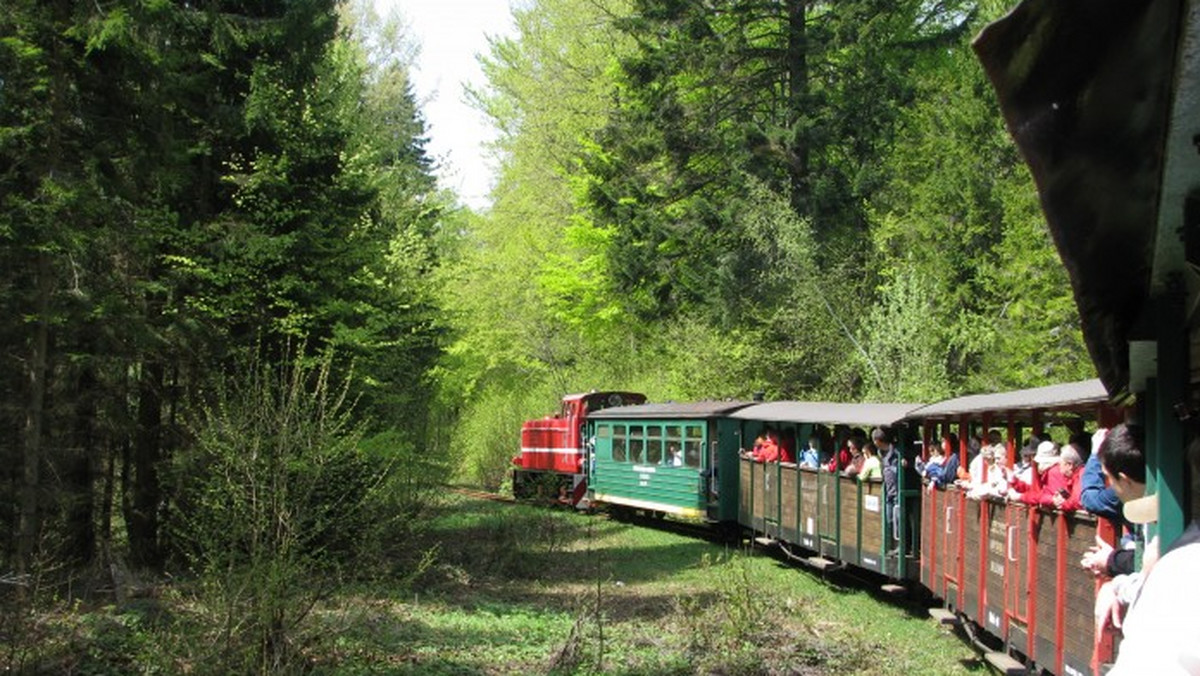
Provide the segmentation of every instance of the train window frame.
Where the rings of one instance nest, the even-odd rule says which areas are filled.
[[[702,466],[705,444],[705,432],[703,424],[686,424],[684,428],[683,465],[693,469],[698,469]]]
[[[663,425],[655,423],[646,425],[645,448],[645,464],[654,465],[662,464],[664,447],[663,438]]]
[[[623,424],[613,424],[613,436],[610,451],[610,457],[615,462],[625,462],[627,455],[627,426]]]
[[[637,464],[644,464],[645,452],[645,437],[644,435],[645,425],[628,425],[628,444],[626,449],[628,461]]]
[[[597,426],[597,431],[596,435],[598,439],[606,439],[611,438],[612,430],[611,425],[604,423]]]
[[[663,458],[663,464],[670,466],[682,466],[684,454],[683,433],[685,425],[679,424],[664,426],[664,436],[665,450]]]

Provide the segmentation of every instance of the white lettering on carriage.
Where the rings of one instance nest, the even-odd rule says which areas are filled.
[[[867,511],[876,512],[880,511],[879,497],[877,496],[868,495],[863,497],[863,506]]]
[[[634,465],[632,468],[633,471],[642,474],[650,473],[651,474],[656,473],[656,468],[652,466]]]

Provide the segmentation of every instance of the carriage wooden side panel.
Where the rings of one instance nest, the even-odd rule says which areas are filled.
[[[884,532],[884,487],[882,481],[873,480],[860,483],[861,499],[858,504],[861,522],[860,539],[860,565],[864,568],[879,572],[883,570],[883,558],[885,549]]]
[[[818,507],[819,499],[819,494],[817,482],[817,474],[810,472],[804,472],[798,475],[800,496],[800,533],[799,542],[803,547],[812,551],[819,551],[819,529],[818,525],[819,513]]]
[[[841,560],[847,563],[858,565],[860,555],[858,510],[860,504],[859,485],[856,479],[848,477],[837,477],[840,487],[840,522],[839,535]]]
[[[1058,595],[1055,586],[1058,563],[1058,545],[1057,522],[1060,517],[1057,513],[1038,509],[1031,523],[1033,538],[1037,545],[1031,553],[1036,572],[1033,595],[1035,625],[1034,634],[1034,659],[1045,668],[1058,672],[1056,633]]]
[[[1059,517],[1065,520],[1067,533],[1066,550],[1065,583],[1059,591],[1059,599],[1063,606],[1064,627],[1062,631],[1063,641],[1063,673],[1089,673],[1095,635],[1093,612],[1095,604],[1095,579],[1090,572],[1077,563],[1094,543],[1097,532],[1097,519],[1083,512]]]
[[[795,465],[783,465],[780,470],[779,493],[780,508],[779,515],[779,536],[782,540],[794,543],[799,541],[799,502],[798,487],[800,470]]]
[[[814,472],[815,477],[818,488],[818,528],[820,535],[819,551],[823,555],[835,559],[840,556],[838,539],[839,533],[839,518],[838,485],[836,476],[828,473]]]

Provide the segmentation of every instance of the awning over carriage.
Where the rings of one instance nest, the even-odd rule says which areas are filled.
[[[1118,397],[1131,388],[1130,340],[1152,339],[1155,309],[1149,301],[1181,270],[1182,247],[1177,232],[1183,220],[1182,203],[1171,191],[1190,190],[1199,175],[1194,133],[1200,132],[1194,114],[1181,126],[1178,94],[1186,95],[1186,75],[1177,65],[1185,0],[1027,0],[976,38],[975,48],[995,88],[1006,122],[1034,175],[1047,221],[1072,282],[1088,347],[1102,381]],[[1197,110],[1193,99],[1182,117]]]

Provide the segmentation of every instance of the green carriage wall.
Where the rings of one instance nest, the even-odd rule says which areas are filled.
[[[594,441],[594,454],[589,464],[589,494],[594,501],[662,512],[690,518],[704,518],[715,521],[736,521],[738,426],[732,421],[722,418],[653,419],[632,418],[628,419],[608,419],[592,422],[590,433]],[[614,459],[613,442],[618,428],[624,428],[628,440],[630,427],[641,427],[644,439],[648,428],[659,427],[664,445],[662,454],[656,463],[648,462],[643,451],[642,463],[628,460],[628,447],[625,460]],[[681,438],[686,444],[689,429],[700,429],[700,466],[673,465],[666,450],[666,427],[681,427]],[[714,484],[716,488],[714,500],[709,501],[709,481],[716,468]]]

